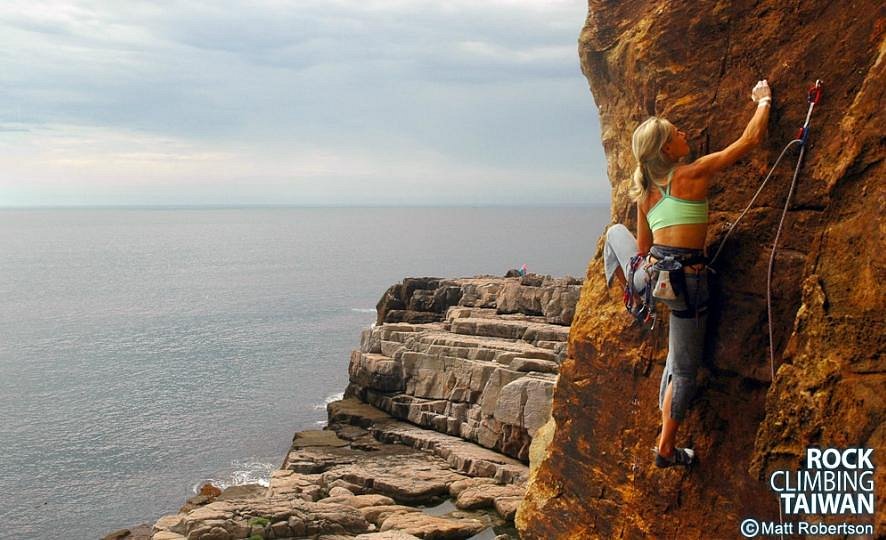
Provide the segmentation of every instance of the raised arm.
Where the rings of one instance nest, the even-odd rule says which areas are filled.
[[[771,92],[765,79],[758,82],[752,92],[752,98],[757,104],[756,110],[741,136],[734,142],[721,151],[715,152],[702,157],[687,166],[684,173],[695,178],[707,178],[731,165],[740,159],[761,142],[767,127],[771,100]]]

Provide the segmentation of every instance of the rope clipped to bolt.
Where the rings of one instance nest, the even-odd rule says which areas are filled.
[[[800,150],[788,194],[785,202],[771,250],[767,272],[767,316],[769,339],[769,353],[771,380],[774,384],[775,374],[775,358],[771,287],[774,263],[778,245],[785,219],[796,185],[799,172],[805,153],[810,130],[809,125],[814,106],[821,100],[823,90],[821,80],[816,80],[815,84],[809,89],[807,99],[809,106],[803,126],[799,129],[795,138],[787,144],[771,167],[769,172],[748,204],[728,230],[714,255],[708,264],[709,269],[720,254],[727,240],[737,225],[750,209],[789,148],[796,144],[800,144]],[[779,521],[783,524],[783,519],[781,505],[779,505]]]
[[[807,99],[809,106],[803,126],[799,129],[795,138],[788,143],[782,151],[771,168],[755,194],[736,220],[731,225],[707,266],[711,267],[720,254],[727,240],[738,224],[750,209],[763,189],[789,148],[796,144],[800,144],[800,150],[788,194],[786,198],[773,243],[768,264],[767,277],[767,312],[769,339],[769,351],[771,379],[774,383],[775,375],[775,359],[772,308],[772,277],[776,252],[786,216],[795,188],[800,168],[802,164],[810,131],[809,126],[814,107],[821,99],[823,91],[821,80],[816,80],[815,84],[808,91]]]

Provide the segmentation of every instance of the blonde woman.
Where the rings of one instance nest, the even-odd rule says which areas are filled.
[[[740,137],[723,150],[702,157],[690,163],[681,163],[690,152],[686,134],[663,118],[653,117],[643,122],[633,133],[632,148],[637,164],[629,193],[638,206],[637,239],[623,225],[617,224],[607,229],[604,260],[607,285],[616,277],[623,286],[628,276],[632,278],[633,293],[643,297],[647,286],[656,287],[656,273],[646,271],[656,262],[680,263],[682,270],[670,274],[677,297],[661,299],[670,307],[668,355],[660,386],[659,407],[662,412],[662,427],[654,461],[658,467],[691,466],[697,459],[692,449],[675,447],[676,435],[694,394],[696,373],[703,351],[708,294],[704,249],[708,222],[708,190],[712,177],[744,156],[761,142],[766,129],[771,101],[771,93],[766,80],[761,80],[752,91],[752,99],[757,105],[756,111]],[[639,269],[631,272],[630,259],[638,254],[644,257]]]

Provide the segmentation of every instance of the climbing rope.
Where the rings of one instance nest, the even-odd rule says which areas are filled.
[[[799,130],[796,138],[788,143],[774,163],[770,168],[769,172],[748,204],[743,210],[735,221],[731,224],[724,237],[721,241],[716,252],[708,264],[712,266],[720,254],[725,244],[737,225],[751,208],[787,151],[792,146],[798,143],[802,145],[801,152],[798,161],[798,166],[802,161],[803,153],[809,132],[808,126],[814,105],[820,100],[822,94],[821,81],[817,80],[814,86],[809,89],[808,99],[810,104],[804,125]],[[791,194],[789,194],[786,204],[790,200]],[[796,181],[796,173],[794,179]]]
[[[800,129],[795,140],[801,141],[801,148],[792,180],[779,223],[770,256],[767,274],[767,313],[769,332],[771,379],[773,383],[775,378],[773,325],[772,320],[771,283],[776,251],[792,196],[794,192],[799,172],[805,153],[809,130],[809,124],[814,107],[821,98],[822,92],[821,81],[817,79],[815,85],[811,87],[808,93],[809,108],[804,124]]]
[[[740,214],[738,218],[732,223],[724,237],[721,241],[717,250],[707,265],[712,266],[720,254],[727,240],[741,220],[750,209],[760,194],[772,175],[779,163],[790,147],[797,143],[802,143],[801,139],[794,139],[788,143],[772,166],[769,172],[752,198],[748,204]]]
[[[777,229],[770,255],[767,273],[767,313],[769,336],[769,349],[771,380],[774,381],[775,371],[774,335],[772,317],[771,284],[776,252],[787,212],[793,195],[805,152],[809,133],[809,124],[814,107],[820,101],[822,94],[821,80],[817,80],[808,93],[809,106],[804,124],[799,130],[795,138],[786,145],[770,169],[769,172],[748,204],[729,228],[720,243],[717,250],[708,264],[710,268],[719,256],[727,240],[738,224],[751,208],[787,151],[795,144],[800,144],[800,151],[795,168],[792,180]]]

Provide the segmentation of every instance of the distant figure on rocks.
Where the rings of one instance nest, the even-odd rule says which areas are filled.
[[[610,286],[614,275],[626,289],[626,305],[634,312],[653,307],[637,305],[661,299],[670,309],[668,355],[660,386],[659,405],[662,412],[662,428],[655,454],[655,463],[658,467],[691,466],[696,459],[693,449],[675,447],[676,434],[694,394],[697,369],[702,356],[707,314],[708,290],[705,246],[708,218],[708,192],[710,180],[715,174],[736,162],[761,142],[768,122],[771,94],[766,80],[762,80],[752,89],[751,98],[757,105],[756,111],[739,138],[723,150],[703,156],[691,163],[680,163],[690,152],[685,133],[663,118],[651,117],[638,126],[632,136],[632,150],[637,163],[629,193],[637,205],[638,216],[636,240],[624,225],[616,224],[607,229],[604,251],[606,283]]]

